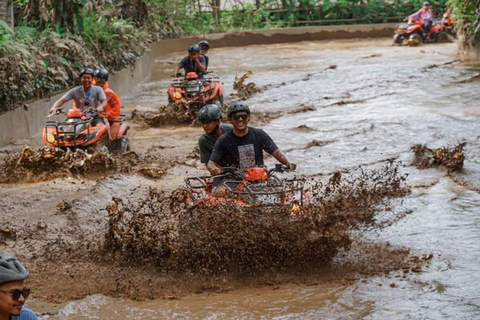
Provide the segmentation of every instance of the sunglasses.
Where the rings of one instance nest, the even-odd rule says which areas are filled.
[[[247,114],[233,114],[232,117],[234,120],[239,120],[240,118],[244,120],[245,120],[250,116]]]
[[[24,299],[27,299],[30,293],[30,288],[26,287],[25,286],[22,290],[18,289],[16,289],[9,291],[0,291],[0,292],[9,293],[12,295],[14,301],[15,299],[16,301],[20,299],[20,295],[22,295]]]

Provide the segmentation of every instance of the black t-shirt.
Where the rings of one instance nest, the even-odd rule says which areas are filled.
[[[190,72],[195,72],[198,74],[203,74],[198,68],[194,60],[190,59],[190,57],[186,56],[179,62],[178,66],[179,68],[183,68],[185,71],[185,76]],[[206,66],[206,61],[204,56],[200,55],[199,55],[198,59],[200,63],[204,66]]]
[[[247,136],[239,137],[234,134],[233,130],[225,134],[218,138],[215,144],[210,160],[218,164],[223,167],[235,167],[245,169],[263,165],[263,150],[270,154],[271,154],[279,148],[277,146],[273,141],[269,135],[262,130],[248,127],[248,131]]]

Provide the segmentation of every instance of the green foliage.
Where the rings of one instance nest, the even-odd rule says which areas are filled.
[[[448,3],[451,9],[453,18],[455,22],[457,32],[461,38],[461,46],[466,50],[477,49],[477,55],[480,50],[480,2],[477,0],[449,0]]]

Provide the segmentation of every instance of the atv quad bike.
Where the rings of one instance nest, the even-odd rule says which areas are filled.
[[[216,104],[223,109],[224,100],[223,95],[223,87],[218,76],[213,76],[210,71],[205,75],[204,79],[199,79],[197,74],[194,72],[189,72],[184,79],[180,73],[172,79],[171,84],[167,91],[168,97],[168,106],[167,106],[169,113],[178,114],[177,118],[181,121],[184,117],[186,121],[190,120],[195,120],[199,110],[206,104]]]
[[[437,21],[433,23],[428,34],[424,33],[422,22],[420,19],[408,18],[408,23],[403,23],[397,24],[395,28],[393,40],[394,44],[401,44],[416,45],[422,43],[431,43],[436,42],[440,43],[449,42],[449,36],[453,36],[452,32],[453,28],[447,29],[445,23],[442,21]],[[450,24],[451,26],[451,19]]]
[[[109,121],[105,117],[103,121],[99,121],[93,125],[94,116],[98,114],[94,108],[89,108],[84,110],[76,109],[70,109],[65,118],[59,121],[55,120],[47,120],[42,133],[44,146],[63,148],[61,149],[92,148],[100,150],[103,147],[107,147],[109,151],[124,153],[130,151],[130,143],[126,136],[129,126],[124,123],[126,116],[121,114],[117,119]],[[58,116],[64,113],[63,109],[58,109],[55,114],[50,115],[47,117]]]

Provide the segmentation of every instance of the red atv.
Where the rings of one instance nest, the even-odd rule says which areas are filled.
[[[71,149],[93,147],[98,150],[103,147],[107,147],[109,151],[125,153],[130,150],[129,140],[126,136],[129,126],[123,123],[126,116],[122,115],[113,121],[108,121],[105,117],[103,121],[98,121],[93,125],[94,116],[97,115],[96,109],[90,108],[83,111],[79,109],[70,109],[67,114],[67,117],[60,121],[52,120],[46,121],[42,134],[44,145],[51,147],[57,147],[65,149]],[[49,115],[48,117],[64,113],[62,109],[58,109],[55,114]]]
[[[245,171],[235,168],[224,168],[224,174],[217,176],[206,176],[185,178],[185,181],[191,193],[187,200],[187,204],[192,205],[204,204],[209,205],[219,202],[232,201],[238,206],[255,207],[292,206],[292,215],[298,212],[302,209],[308,208],[310,204],[310,197],[304,190],[305,180],[296,178],[290,179],[280,179],[274,174],[289,171],[289,168],[278,163],[274,169],[268,170],[262,167],[253,167]],[[223,179],[220,185],[225,186],[229,193],[229,197],[214,197],[212,194],[212,185],[214,177]]]
[[[421,43],[429,43],[436,42],[443,43],[449,41],[449,34],[453,29],[450,18],[449,22],[450,23],[448,31],[447,30],[446,25],[442,19],[442,21],[437,21],[433,23],[428,34],[424,33],[422,22],[419,18],[408,18],[408,23],[401,23],[396,26],[394,35],[393,40],[394,44],[404,44],[415,45]]]
[[[223,87],[218,76],[205,75],[205,79],[199,79],[197,74],[194,72],[189,72],[184,79],[179,73],[175,78],[172,79],[171,84],[167,91],[168,95],[168,100],[170,104],[185,104],[189,107],[196,104],[197,111],[206,104],[216,104],[223,109]]]

